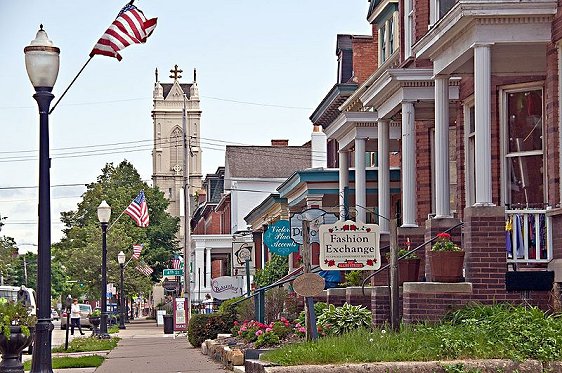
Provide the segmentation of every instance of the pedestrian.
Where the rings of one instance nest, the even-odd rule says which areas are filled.
[[[78,301],[75,297],[71,306],[71,335],[74,335],[74,328],[77,327],[80,332],[81,335],[85,335],[84,334],[81,328],[80,317],[80,306],[78,305]]]
[[[210,295],[208,294],[205,295],[205,300],[202,302],[204,306],[204,310],[206,314],[209,314],[213,312],[213,301]]]

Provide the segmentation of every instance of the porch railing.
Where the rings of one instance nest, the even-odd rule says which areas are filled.
[[[546,214],[546,210],[542,209],[510,209],[506,211],[506,241],[507,263],[515,266],[522,265],[529,265],[543,263],[547,263],[552,260],[553,256],[552,231],[552,218]]]

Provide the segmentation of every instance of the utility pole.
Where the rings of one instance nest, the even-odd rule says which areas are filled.
[[[190,152],[188,142],[188,137],[186,113],[186,95],[184,92],[183,99],[182,126],[183,136],[183,154],[184,158],[183,177],[184,205],[184,253],[184,293],[186,314],[187,320],[190,320],[191,314],[191,284],[190,279],[191,257],[191,244],[190,221],[190,205],[189,182],[189,160]]]

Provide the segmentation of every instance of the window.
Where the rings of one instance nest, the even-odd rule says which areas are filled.
[[[413,0],[405,0],[404,4],[405,8],[404,13],[404,23],[405,25],[404,44],[405,49],[404,54],[405,58],[412,56],[412,52],[411,48],[413,44],[414,38],[414,34],[413,11]]]
[[[456,133],[455,128],[449,127],[448,164],[449,162],[449,192],[450,210],[452,215],[456,210],[457,177],[456,154]],[[435,187],[436,183],[435,176],[436,163],[435,154],[435,130],[431,128],[430,135],[431,163],[431,176],[432,186],[431,190],[432,196],[432,212],[435,213],[436,209],[436,194]]]
[[[504,128],[505,164],[504,173],[505,187],[505,203],[511,208],[543,208],[546,198],[544,185],[545,181],[543,143],[543,92],[541,88],[504,91],[504,102],[505,124]]]
[[[476,200],[476,196],[475,159],[475,109],[473,99],[469,103],[464,106],[464,118],[466,142],[466,149],[465,160],[466,167],[465,171],[466,187],[466,205],[471,206],[475,204]]]
[[[384,25],[383,27],[379,29],[379,37],[380,55],[380,59],[383,63],[386,59],[386,49],[387,43],[385,38],[385,34],[386,28]]]
[[[381,19],[379,30],[379,60],[383,63],[390,58],[390,57],[398,48],[399,43],[398,42],[398,11],[393,11],[388,13],[388,16],[382,21]]]
[[[170,138],[170,169],[175,170],[174,166],[183,166],[183,134],[182,130],[177,126],[172,132]]]
[[[436,23],[442,18],[454,7],[458,0],[431,0],[430,11],[430,19],[431,25]]]

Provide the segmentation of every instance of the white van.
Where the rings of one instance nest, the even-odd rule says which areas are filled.
[[[30,310],[30,314],[35,315],[37,314],[36,305],[36,300],[35,291],[22,285],[21,287],[11,286],[0,286],[0,298],[4,298],[8,300],[15,301],[19,301],[25,304]]]

